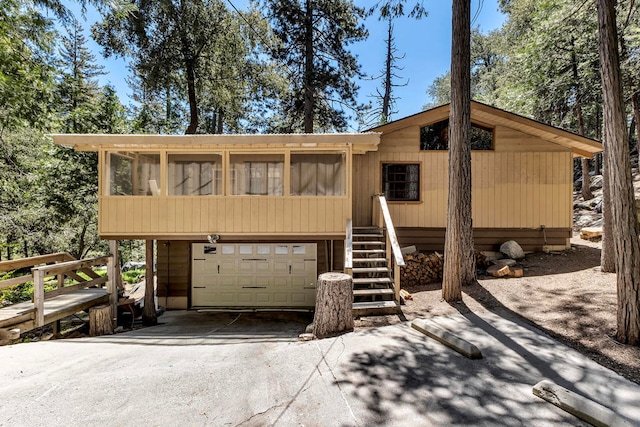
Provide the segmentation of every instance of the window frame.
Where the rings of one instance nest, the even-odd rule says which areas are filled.
[[[380,191],[389,203],[412,204],[417,204],[422,203],[422,161],[380,161]],[[388,198],[385,192],[385,173],[384,169],[385,165],[415,165],[418,167],[417,194],[417,199],[401,199],[393,198],[395,199]]]

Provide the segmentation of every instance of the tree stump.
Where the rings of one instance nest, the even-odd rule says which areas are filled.
[[[348,332],[353,330],[354,323],[353,318],[353,289],[351,276],[346,274],[329,272],[320,275],[317,280],[316,301],[315,311],[313,325],[313,333],[318,338],[323,338],[337,335],[344,332]]]
[[[102,335],[113,334],[113,321],[111,315],[111,307],[107,305],[102,305],[90,308],[89,312],[90,326],[90,336],[98,336]]]

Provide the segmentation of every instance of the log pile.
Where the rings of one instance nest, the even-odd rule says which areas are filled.
[[[412,286],[442,281],[443,268],[444,262],[444,256],[437,252],[428,255],[417,252],[405,256],[405,266],[401,271],[401,282],[402,286]],[[475,251],[476,263],[477,267],[485,268],[490,264],[486,256],[479,251]]]
[[[442,255],[436,252],[427,256],[421,252],[405,256],[405,265],[401,272],[401,282],[402,286],[412,286],[434,282],[442,280],[443,263],[444,259]]]

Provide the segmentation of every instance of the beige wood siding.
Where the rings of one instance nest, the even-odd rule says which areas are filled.
[[[255,236],[272,234],[293,235],[344,235],[346,220],[351,217],[351,200],[347,197],[312,197],[290,196],[271,197],[261,196],[190,197],[102,196],[100,200],[99,219],[100,235],[104,237],[113,236],[201,236],[214,233],[225,235],[251,235]]]
[[[572,154],[568,152],[511,152],[473,151],[472,156],[472,194],[473,226],[479,228],[537,228],[541,225],[552,228],[566,228],[572,226]],[[445,227],[448,177],[448,157],[446,151],[422,151],[417,153],[376,152],[354,157],[354,225],[371,225],[371,195],[381,192],[381,164],[389,162],[421,162],[421,203],[402,203],[390,202],[389,207],[395,225],[399,227]]]
[[[572,151],[569,148],[544,140],[536,136],[524,133],[518,130],[503,126],[495,126],[494,133],[494,147],[495,151],[509,151],[532,152],[555,152],[557,151],[568,152]]]

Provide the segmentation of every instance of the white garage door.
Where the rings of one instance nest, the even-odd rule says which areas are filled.
[[[193,243],[192,248],[192,307],[313,307],[315,303],[317,273],[316,244],[291,243],[287,244],[233,244],[219,243],[215,244]]]

